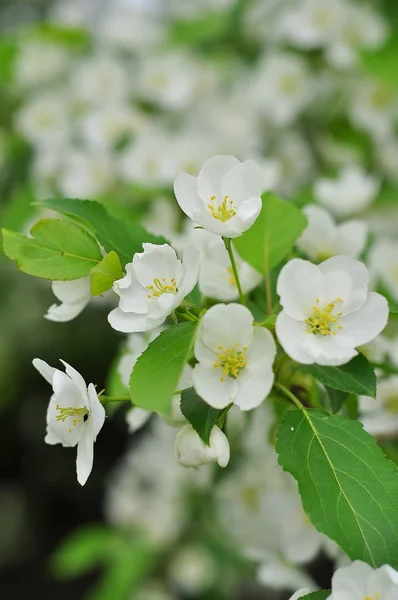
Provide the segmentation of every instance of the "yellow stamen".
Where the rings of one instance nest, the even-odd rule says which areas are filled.
[[[234,216],[236,215],[236,208],[234,203],[231,199],[230,201],[228,196],[224,196],[221,204],[217,204],[216,196],[209,197],[211,202],[207,205],[213,218],[219,220],[224,223]]]
[[[57,421],[65,422],[67,418],[72,418],[72,427],[76,427],[89,412],[87,408],[63,407],[56,405],[56,409],[60,414],[56,418]],[[67,429],[71,434],[72,428]],[[77,417],[76,419],[73,417]]]
[[[312,308],[313,312],[312,316],[305,320],[309,327],[308,332],[310,334],[327,336],[328,335],[337,336],[337,330],[341,331],[343,327],[335,324],[338,322],[338,318],[342,316],[341,311],[335,315],[333,313],[337,302],[342,302],[342,298],[338,298],[322,308],[319,306],[320,302],[320,298],[316,298],[316,303]],[[332,331],[333,326],[335,329]]]
[[[222,372],[221,381],[224,381],[226,376],[228,376],[237,379],[241,370],[243,370],[247,365],[247,363],[244,352],[248,349],[246,345],[240,351],[238,343],[235,348],[229,348],[223,349],[222,345],[217,348],[221,351],[218,355],[218,360],[213,364],[214,368],[221,368]]]
[[[161,281],[158,277],[153,280],[153,285],[145,287],[150,293],[147,298],[159,298],[162,294],[167,293],[176,294],[178,290],[175,278],[172,278],[169,283],[164,277]]]

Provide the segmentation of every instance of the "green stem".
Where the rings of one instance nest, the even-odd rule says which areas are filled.
[[[131,404],[131,397],[129,396],[112,397],[100,395],[99,398],[102,404],[105,405],[109,403],[116,402],[130,402]]]
[[[273,386],[281,390],[300,410],[304,410],[305,412],[305,408],[304,406],[296,396],[287,388],[283,385],[278,382],[276,382]]]
[[[188,311],[184,312],[177,312],[177,316],[191,322],[195,322],[198,321],[198,318],[194,315]]]
[[[243,294],[238,273],[234,256],[231,243],[231,238],[223,237],[224,244],[229,256],[233,273],[238,291],[241,304],[246,305],[244,294]]]

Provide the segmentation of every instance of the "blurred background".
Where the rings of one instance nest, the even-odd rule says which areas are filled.
[[[392,1],[303,0],[0,0],[0,222],[3,227],[27,233],[35,220],[47,215],[38,202],[51,197],[99,199],[113,215],[139,220],[151,232],[163,235],[181,249],[190,234],[173,196],[173,181],[181,169],[196,175],[205,159],[216,154],[233,154],[240,159],[253,158],[263,169],[266,186],[301,206],[315,202],[327,208],[338,222],[357,217],[367,225],[368,240],[362,257],[371,268],[375,286],[398,304],[398,36],[398,7]],[[110,295],[93,301],[74,321],[58,324],[43,318],[56,299],[49,283],[20,273],[0,252],[0,599],[62,600],[72,597],[77,600],[286,599],[299,587],[329,587],[333,568],[347,560],[336,547],[313,529],[301,508],[295,484],[278,467],[271,442],[279,412],[268,403],[253,421],[232,414],[228,432],[237,458],[227,473],[205,468],[194,474],[176,465],[173,454],[174,430],[155,417],[136,433],[126,423],[126,409],[118,409],[107,422],[96,445],[94,469],[84,489],[76,481],[74,451],[44,444],[45,418],[50,389],[31,366],[36,356],[57,367],[62,357],[102,390],[124,390],[121,357],[134,356],[136,341],[111,330],[105,318],[115,301]],[[398,345],[394,329],[367,350],[374,359],[398,367]],[[398,384],[396,396],[388,402],[396,428],[382,433],[384,447],[393,459],[396,455]]]

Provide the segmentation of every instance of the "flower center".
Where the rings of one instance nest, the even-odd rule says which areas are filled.
[[[312,308],[313,312],[312,316],[305,321],[309,327],[308,333],[316,335],[321,335],[325,336],[330,335],[338,335],[336,330],[343,330],[342,326],[336,325],[338,318],[342,316],[341,311],[335,315],[333,313],[336,303],[342,302],[342,298],[338,298],[327,305],[323,307],[319,307],[320,301],[317,297],[316,303]],[[333,332],[331,328],[335,328]]]
[[[236,348],[228,348],[224,349],[222,346],[218,346],[219,353],[216,361],[213,366],[222,370],[221,381],[224,381],[226,376],[237,379],[241,370],[245,368],[247,364],[244,352],[239,350],[239,346],[237,343]],[[243,346],[243,350],[247,350],[247,346]]]
[[[210,199],[210,204],[209,202],[208,207],[213,218],[219,220],[224,223],[236,215],[236,208],[234,203],[231,199],[230,201],[228,196],[224,196],[223,200],[220,205],[217,202],[217,198],[213,195]]]
[[[65,422],[67,418],[72,418],[72,427],[76,427],[82,420],[85,416],[89,414],[88,408],[61,407],[60,405],[56,405],[56,409],[59,413],[56,418],[57,421]],[[69,433],[72,433],[72,428],[68,428]]]
[[[380,594],[378,593],[376,593],[372,596],[367,595],[364,600],[380,600]]]
[[[158,278],[154,278],[153,285],[145,287],[150,292],[147,297],[155,299],[159,297],[165,293],[172,294],[176,294],[178,290],[175,278],[172,278],[169,282],[164,278],[160,279]]]

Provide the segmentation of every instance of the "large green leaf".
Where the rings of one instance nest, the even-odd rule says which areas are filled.
[[[194,342],[197,322],[190,322],[171,327],[160,334],[155,340],[151,342],[146,350],[138,359],[131,376],[130,383],[130,393],[133,404],[147,410],[168,414],[170,410],[170,402],[177,389],[178,384],[184,365],[187,361]]]
[[[148,233],[144,228],[134,221],[120,220],[109,214],[107,210],[99,203],[95,201],[72,199],[51,199],[39,204],[71,217],[77,218],[92,230],[95,234],[98,240],[107,252],[115,251],[118,255],[123,266],[131,261],[134,254],[142,251],[142,243],[147,242],[158,244],[162,244],[166,242],[162,237],[158,237]]]
[[[359,355],[346,364],[338,367],[314,365],[299,365],[297,369],[310,373],[323,384],[328,387],[345,392],[376,397],[376,376],[373,368],[365,357],[359,354]]]
[[[263,274],[278,265],[292,250],[296,241],[306,227],[307,221],[305,215],[294,205],[281,199],[273,193],[263,194],[263,207],[261,213],[252,227],[240,237],[234,239],[234,245],[242,258]]]
[[[119,258],[116,252],[112,251],[104,257],[102,261],[91,270],[91,293],[95,296],[102,294],[112,288],[113,283],[117,280],[122,278],[123,274]]]
[[[375,567],[386,563],[398,568],[398,475],[396,466],[386,458],[374,438],[364,431],[360,423],[338,415],[333,415],[314,409],[304,409],[296,411],[288,411],[278,430],[277,450],[280,464],[296,478],[305,511],[317,529],[336,541],[351,559],[360,559]]]
[[[197,394],[194,388],[189,388],[181,392],[181,401],[180,405],[182,413],[198,434],[205,444],[209,445],[210,432],[224,411],[215,409],[211,407],[201,398]]]
[[[15,262],[20,270],[31,275],[52,280],[73,280],[86,276],[103,258],[97,242],[86,230],[76,224],[64,220],[44,219],[35,224],[31,230],[32,238],[8,230],[2,229],[4,253]]]

